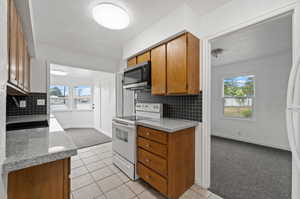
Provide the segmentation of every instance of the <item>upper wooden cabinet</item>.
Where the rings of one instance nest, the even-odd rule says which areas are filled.
[[[30,82],[30,58],[27,43],[25,37],[23,33],[21,20],[17,13],[17,9],[16,9],[14,0],[8,0],[9,10],[9,15],[8,23],[9,27],[8,36],[9,40],[8,41],[9,63],[9,86],[16,91],[21,93],[25,93],[30,91],[29,80]],[[11,91],[11,89],[8,90]]]
[[[24,55],[24,90],[27,92],[31,91],[30,90],[30,59],[28,51],[27,45],[25,42]]]
[[[151,60],[152,95],[195,95],[199,94],[200,90],[200,40],[196,37],[189,33],[185,33],[180,36],[167,42],[144,53],[128,60],[128,67]]]
[[[16,14],[16,8],[14,4],[14,1],[9,1],[10,10],[9,11],[9,56],[9,81],[13,84],[17,85],[18,84],[17,77],[17,70],[18,72],[17,64],[18,60],[17,55],[18,50],[17,49],[18,32],[17,30],[18,22],[18,18]]]
[[[127,61],[127,67],[131,67],[136,65],[137,64],[137,60],[136,57],[134,57],[130,59]]]
[[[142,54],[137,56],[137,64],[139,64],[145,62],[150,61],[150,51],[149,51],[147,52],[146,52]]]
[[[152,85],[151,92],[152,90],[152,95],[165,95],[166,93],[166,45],[164,44],[162,45],[157,47],[151,50],[151,71]]]
[[[24,87],[24,38],[21,23],[19,18],[18,27],[18,85],[22,90]]]
[[[200,43],[199,39],[189,33],[185,33],[185,34],[167,43],[167,94],[170,95],[193,94],[199,94],[199,73],[200,69],[199,63]]]

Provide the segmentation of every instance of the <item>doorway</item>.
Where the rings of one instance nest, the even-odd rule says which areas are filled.
[[[60,127],[59,129],[63,129],[73,140],[73,141],[78,148],[84,148],[112,141],[111,140],[112,134],[112,119],[115,114],[115,86],[114,75],[115,74],[75,67],[56,64],[50,64],[49,100],[51,117]]]
[[[287,137],[285,120],[286,94],[291,67],[293,62],[292,39],[292,13],[288,13],[216,38],[211,41],[211,183],[210,190],[215,193],[225,198],[236,199],[260,198],[269,199],[290,199],[292,186],[292,160]]]

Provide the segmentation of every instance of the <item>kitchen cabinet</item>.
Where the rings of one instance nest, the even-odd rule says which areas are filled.
[[[149,61],[150,61],[150,51],[149,51],[147,52],[146,52],[142,54],[137,56],[137,64],[143,63]]]
[[[19,170],[18,171],[14,171],[8,174],[8,199],[70,199],[70,181],[69,177],[70,173],[70,158],[68,158],[63,160],[59,160],[52,162]]]
[[[127,61],[127,67],[131,67],[136,65],[137,63],[137,58],[135,57],[132,58]]]
[[[162,45],[157,47],[151,50],[151,73],[152,85],[151,89],[152,95],[165,95],[166,93],[166,77],[167,79],[166,72],[166,45],[164,44]]]
[[[187,32],[152,49],[146,52],[128,60],[128,67],[151,60],[151,78],[152,84],[151,89],[152,95],[195,95],[199,94],[200,90],[200,40],[192,34]]]
[[[31,91],[30,90],[30,58],[28,52],[27,44],[25,42],[24,55],[24,90],[27,92]]]
[[[138,162],[137,171],[139,176],[157,190],[166,196],[171,199],[177,199],[194,184],[195,172],[195,128],[190,128],[171,133],[144,127],[142,126],[138,126],[138,136],[137,141],[138,147],[137,151],[138,157]]]
[[[200,68],[199,64],[200,42],[198,38],[189,33],[186,33],[181,36],[167,43],[167,94],[170,95],[195,94],[199,94],[199,76]]]
[[[17,63],[18,59],[17,54],[17,47],[18,33],[17,29],[18,25],[18,19],[16,13],[16,8],[13,0],[9,1],[10,5],[9,10],[9,53],[9,82],[10,82],[15,85],[19,84],[18,83],[17,78],[17,70],[18,72]]]
[[[18,52],[18,84],[19,88],[23,89],[24,87],[24,39],[23,34],[22,27],[19,16],[18,19]]]
[[[8,16],[9,16],[8,20],[9,30],[8,34],[9,42],[8,40],[9,63],[9,69],[8,92],[15,94],[19,93],[24,94],[30,91],[30,86],[29,82],[30,78],[30,58],[26,39],[22,29],[22,25],[21,20],[18,14],[16,9],[14,0],[8,0],[9,10]]]

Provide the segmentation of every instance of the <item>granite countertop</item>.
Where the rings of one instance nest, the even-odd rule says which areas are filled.
[[[44,121],[48,120],[48,116],[46,115],[21,115],[17,116],[9,116],[8,115],[6,124],[11,124],[24,123],[29,122]]]
[[[181,130],[189,128],[198,126],[199,123],[195,121],[186,120],[178,119],[164,118],[160,118],[162,119],[152,119],[140,120],[136,122],[137,125],[141,125],[142,126],[159,130],[171,133]]]
[[[48,129],[50,128],[37,128],[35,129],[31,129],[12,131],[7,132],[6,143],[6,158],[3,164],[3,172],[6,173],[17,170],[58,160],[64,159],[72,156],[77,155],[77,148],[69,136],[63,131],[57,131],[53,132]]]

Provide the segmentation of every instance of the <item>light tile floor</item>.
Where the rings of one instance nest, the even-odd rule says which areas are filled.
[[[142,180],[132,181],[115,166],[112,164],[112,148],[111,143],[108,143],[79,150],[78,155],[71,158],[71,199],[164,199],[165,197],[160,194],[143,181]],[[189,190],[180,197],[180,199],[220,199],[219,197],[196,185],[193,185]]]

